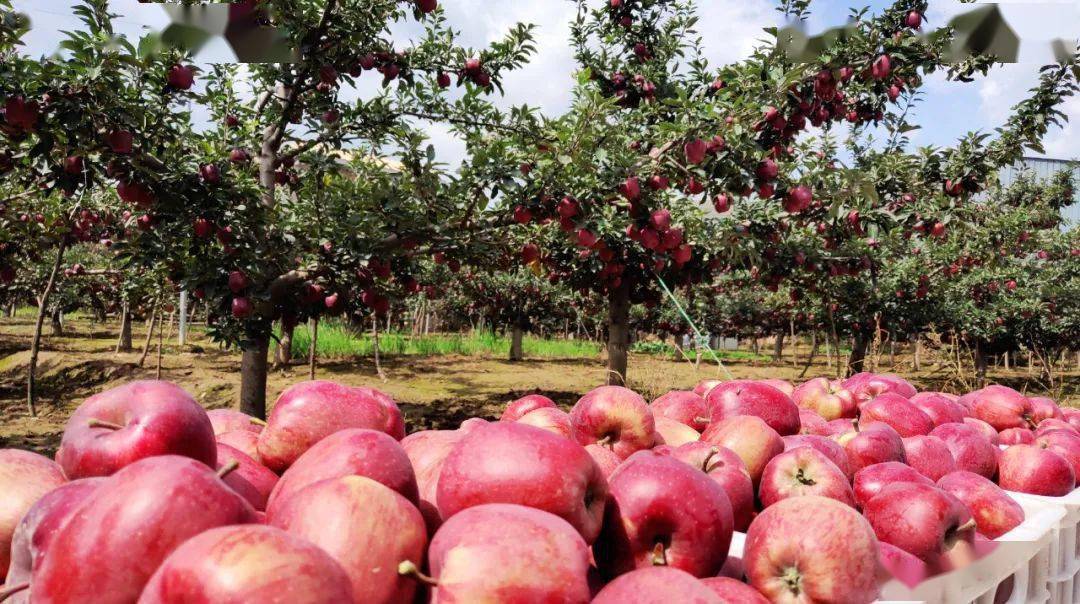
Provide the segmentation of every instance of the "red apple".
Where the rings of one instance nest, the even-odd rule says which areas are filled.
[[[1001,445],[1026,444],[1034,444],[1036,436],[1032,430],[1025,428],[1009,428],[999,433],[998,443]]]
[[[910,398],[910,402],[929,417],[933,422],[935,427],[947,423],[962,422],[966,413],[965,408],[954,401],[939,393],[933,392],[921,392]]]
[[[1002,452],[998,461],[998,483],[1004,489],[1017,492],[1056,497],[1067,495],[1075,489],[1075,470],[1068,460],[1058,454],[1034,445],[1012,445]]]
[[[211,529],[187,541],[173,552],[156,570],[138,600],[138,604],[174,604],[180,602],[288,602],[298,604],[327,604],[353,601],[351,582],[342,567],[327,553],[312,543],[273,527],[257,525],[242,525]]]
[[[258,441],[258,433],[247,430],[232,430],[234,431],[225,432],[217,436],[217,443],[227,445],[240,451],[260,464],[262,463],[258,453],[257,445]]]
[[[267,515],[267,524],[309,541],[322,548],[340,564],[352,583],[353,601],[357,604],[373,602],[410,602],[416,590],[415,582],[394,572],[398,564],[408,562],[418,565],[422,562],[427,543],[426,528],[420,512],[402,495],[378,482],[362,476],[350,475],[314,483],[287,498]]]
[[[706,398],[711,423],[718,423],[736,416],[745,415],[756,416],[762,419],[781,436],[798,433],[800,427],[798,408],[789,396],[774,387],[758,382],[743,380],[734,380],[718,385],[709,392]]]
[[[689,426],[699,432],[707,428],[709,421],[705,400],[701,395],[691,391],[671,391],[654,400],[649,406],[655,418],[665,417]]]
[[[1078,429],[1072,424],[1065,420],[1061,420],[1053,418],[1041,420],[1034,434],[1036,437],[1055,430],[1063,430],[1080,435],[1080,429]]]
[[[972,399],[972,414],[975,418],[986,422],[999,432],[1009,428],[1017,427],[1034,429],[1035,425],[1031,404],[1025,396],[1010,388],[999,385],[990,385],[979,391]]]
[[[849,481],[854,477],[854,471],[851,467],[849,458],[844,448],[834,440],[824,436],[816,435],[800,435],[789,435],[782,438],[786,451],[802,446],[808,446],[825,455],[836,467],[842,471]]]
[[[256,511],[203,463],[177,455],[163,455],[139,460],[121,469],[103,482],[79,507],[54,535],[33,577],[31,588],[35,601],[78,603],[135,602],[158,565],[186,540],[211,528],[233,524],[253,523]]]
[[[869,501],[888,485],[905,482],[933,485],[934,482],[912,468],[900,462],[886,462],[868,466],[858,471],[855,475],[853,483],[854,496],[858,508],[863,509]]]
[[[763,506],[767,507],[787,498],[813,495],[828,497],[850,505],[855,505],[851,487],[844,473],[825,455],[810,446],[800,446],[780,454],[773,458],[765,468],[760,482],[759,497]]]
[[[224,433],[236,430],[245,430],[257,433],[261,432],[265,423],[261,420],[240,412],[228,409],[214,409],[206,411],[213,429],[214,436],[219,436]]]
[[[1000,487],[989,480],[975,473],[964,471],[956,471],[941,477],[937,482],[938,487],[959,499],[970,511],[977,525],[979,533],[991,539],[996,539],[1021,524],[1025,518],[1025,514],[1021,506]]]
[[[692,428],[682,423],[663,417],[655,418],[656,444],[664,444],[675,447],[688,443],[700,440],[700,434]]]
[[[941,439],[949,449],[955,460],[957,469],[973,472],[987,478],[992,478],[997,470],[998,463],[997,459],[999,451],[995,445],[991,444],[979,430],[967,424],[950,423],[935,428],[930,435]]]
[[[655,423],[651,411],[643,398],[631,390],[617,386],[602,386],[587,393],[572,408],[570,415],[577,440],[583,445],[596,443],[609,447],[623,459],[636,451],[649,448],[655,443]]]
[[[1076,475],[1080,477],[1080,435],[1064,430],[1055,430],[1042,434],[1035,440],[1035,444],[1042,448],[1058,454],[1065,458],[1073,467]]]
[[[856,472],[861,469],[870,465],[891,461],[906,463],[906,455],[903,445],[902,437],[891,427],[881,422],[873,422],[869,424],[860,424],[858,430],[851,431],[836,437],[838,443],[842,445],[847,453],[852,470]]]
[[[615,470],[622,462],[623,460],[609,448],[596,444],[585,445],[585,449],[597,464],[605,478],[608,479]]]
[[[224,473],[222,479],[229,487],[242,496],[258,511],[266,510],[267,501],[278,482],[278,476],[254,459],[242,452],[226,444],[218,443],[217,449],[219,473]],[[230,466],[236,464],[235,469],[227,470]]]
[[[432,575],[437,584],[432,589],[431,602],[492,602],[525,601],[550,602],[589,602],[590,592],[587,577],[589,570],[589,550],[579,533],[563,519],[538,509],[510,504],[486,504],[467,509],[449,518],[432,539],[428,555]],[[398,571],[416,575],[420,574],[413,566],[405,565]]]
[[[194,71],[192,67],[179,64],[171,66],[167,74],[167,82],[170,87],[180,90],[189,90],[192,86],[194,82]]]
[[[1043,420],[1051,419],[1064,420],[1064,415],[1061,409],[1052,399],[1045,397],[1028,397],[1032,410],[1032,418],[1036,425],[1040,425]]]
[[[442,522],[437,506],[437,489],[439,476],[446,457],[457,443],[471,428],[463,428],[458,430],[428,430],[416,432],[405,437],[400,443],[408,456],[413,468],[418,489],[418,507],[425,519],[429,535],[433,535]]]
[[[755,416],[737,416],[722,422],[713,424],[702,434],[701,441],[730,449],[742,459],[755,485],[759,483],[764,468],[772,458],[784,451],[784,444],[780,435],[761,419]]]
[[[918,392],[911,384],[902,378],[893,374],[877,374],[864,372],[853,375],[842,382],[842,387],[851,392],[859,403],[866,402],[883,393],[891,392],[907,398],[914,396]]]
[[[692,442],[675,448],[669,453],[672,457],[704,472],[724,489],[732,508],[734,531],[746,531],[755,513],[755,499],[754,486],[743,462],[734,452],[726,448],[701,442]]]
[[[216,444],[212,426],[204,409],[183,389],[170,382],[139,380],[111,389],[86,399],[69,419],[56,458],[66,476],[71,479],[93,476],[107,476],[140,459],[160,455],[183,455],[200,461],[212,468],[216,466]]]
[[[1062,408],[1061,410],[1066,422],[1071,425],[1079,431],[1080,431],[1080,409],[1072,408]]]
[[[703,473],[676,459],[642,450],[625,462],[611,477],[610,492],[611,503],[607,508],[602,531],[594,549],[597,566],[606,577],[614,577],[638,568],[661,565],[678,568],[698,577],[714,576],[724,564],[733,532],[732,507],[723,488]]]
[[[998,431],[985,421],[971,417],[965,417],[963,423],[974,428],[987,440],[994,445],[999,445],[999,435]]]
[[[964,541],[972,543],[975,532],[975,523],[965,505],[957,498],[931,484],[922,484],[910,482],[899,482],[886,486],[865,504],[864,513],[880,540],[893,545],[925,561],[932,560],[948,551],[958,542]]]
[[[908,465],[932,481],[936,481],[942,476],[956,470],[956,462],[949,448],[944,441],[935,436],[915,436],[903,439],[903,444]]]
[[[812,435],[829,436],[830,432],[827,421],[815,412],[801,408],[799,409],[800,423],[800,435]]]
[[[701,580],[679,569],[661,566],[639,568],[618,577],[606,585],[591,602],[597,604],[725,604],[726,600],[721,599],[719,595]]]
[[[21,519],[36,502],[49,492],[66,482],[64,474],[59,466],[51,460],[35,453],[14,449],[0,449],[0,489],[4,494],[0,502],[0,581],[8,569],[12,547],[12,538]]]
[[[600,469],[583,447],[572,441],[535,427],[513,422],[496,422],[473,429],[459,441],[444,461],[438,480],[437,497],[438,509],[444,520],[465,509],[488,503],[510,503],[534,507],[554,514],[566,520],[580,532],[587,543],[593,543],[600,530],[607,493],[607,483]]]
[[[540,408],[557,408],[556,404],[549,398],[538,394],[530,394],[509,403],[500,418],[501,421],[516,421],[528,413]]]
[[[877,575],[879,569],[877,540],[870,525],[854,508],[829,498],[813,496],[786,499],[766,508],[752,523],[747,533],[744,560],[749,583],[772,602],[846,602],[854,604],[868,604],[877,598],[879,591]]]
[[[906,398],[894,393],[888,392],[879,395],[860,407],[860,422],[880,421],[892,427],[902,437],[907,437],[928,434],[934,427],[934,422]]]
[[[767,378],[763,379],[754,380],[755,382],[770,386],[780,391],[790,397],[794,391],[795,387],[790,381],[777,378]]]
[[[278,397],[266,426],[259,437],[258,447],[261,461],[270,469],[280,473],[284,471],[315,443],[337,431],[350,428],[364,428],[382,431],[399,440],[404,437],[404,423],[398,407],[388,395],[371,388],[351,387],[327,381],[310,381],[296,384],[287,389]]]
[[[392,489],[415,505],[419,500],[417,483],[410,459],[400,444],[390,436],[377,430],[361,429],[349,429],[339,431],[317,442],[295,461],[283,474],[270,496],[266,509],[269,515],[273,515],[276,508],[286,504],[287,500],[308,486],[324,480],[352,475],[364,476]]]
[[[742,581],[727,577],[713,577],[699,580],[720,597],[721,604],[769,604],[769,600],[765,598],[762,594]]]
[[[10,541],[10,566],[4,566],[6,586],[12,588],[30,583],[33,571],[39,566],[41,558],[56,532],[79,505],[105,481],[105,477],[93,477],[65,483],[47,492],[31,506],[19,522]],[[16,592],[5,601],[14,604],[28,604],[32,595],[30,590]]]
[[[823,377],[812,379],[799,385],[794,390],[791,396],[793,401],[802,409],[810,410],[815,412],[827,421],[842,418],[855,418],[857,407],[854,395],[843,388],[838,380],[829,380]]]
[[[546,430],[568,439],[574,440],[573,429],[569,415],[560,409],[549,407],[536,409],[526,414],[517,420],[518,423],[529,425]]]

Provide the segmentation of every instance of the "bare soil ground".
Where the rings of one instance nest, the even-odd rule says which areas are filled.
[[[568,408],[585,392],[606,380],[603,359],[528,360],[514,363],[501,359],[477,357],[405,357],[383,358],[384,383],[376,373],[372,359],[330,360],[319,364],[317,377],[349,384],[376,387],[392,395],[405,413],[409,430],[454,427],[469,416],[497,417],[506,401],[539,390]],[[37,418],[30,417],[26,407],[25,382],[32,321],[26,317],[0,319],[0,447],[20,447],[51,454],[56,448],[68,417],[87,396],[130,380],[155,378],[157,362],[156,337],[143,367],[137,366],[145,333],[143,325],[135,325],[135,352],[114,354],[117,324],[101,325],[80,318],[65,325],[65,336],[45,336],[39,362],[40,397]],[[160,376],[187,388],[207,409],[233,407],[238,399],[240,355],[234,350],[224,350],[194,329],[184,351],[175,346],[175,336],[167,329]],[[673,389],[686,389],[703,379],[727,377],[718,366],[703,359],[699,365],[650,355],[633,355],[630,360],[630,386],[650,399]],[[1059,376],[1053,392],[1025,367],[1009,370],[993,369],[991,379],[1034,394],[1049,394],[1065,404],[1080,405],[1080,370]],[[835,373],[820,355],[803,379],[799,377],[803,368],[788,361],[768,364],[727,363],[726,367],[735,378],[779,378],[793,381]],[[898,355],[894,369],[923,389],[962,390],[950,368],[925,362],[920,371],[911,371],[910,359]],[[267,401],[271,402],[289,385],[307,379],[309,369],[301,363],[270,373]],[[809,350],[799,350],[799,356],[804,360]]]

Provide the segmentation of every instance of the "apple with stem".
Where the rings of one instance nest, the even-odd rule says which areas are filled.
[[[33,576],[30,588],[37,602],[94,603],[135,602],[158,565],[186,540],[209,529],[226,525],[252,523],[257,519],[255,510],[204,463],[182,456],[163,455],[142,459],[124,467],[101,483],[97,490],[88,496],[53,536]]]
[[[756,488],[766,465],[771,459],[784,451],[784,443],[781,436],[760,418],[753,416],[737,416],[720,423],[711,424],[701,437],[701,442],[725,447],[736,453],[743,461]]]
[[[702,471],[723,488],[732,507],[733,525],[735,531],[744,532],[748,527],[755,513],[755,495],[753,482],[741,459],[733,452],[727,448],[700,442],[692,442],[674,448],[669,455],[674,458]]]
[[[722,567],[726,558],[733,531],[733,508],[723,487],[699,470],[669,456],[658,455],[650,451],[642,451],[633,455],[612,475],[610,483],[610,499],[600,536],[593,549],[598,568],[605,577],[614,577],[638,568],[661,565],[680,569],[698,577],[714,576]]]
[[[810,495],[785,499],[767,508],[757,516],[747,531],[744,559],[749,584],[772,602],[846,602],[854,604],[868,604],[876,599],[879,593],[878,541],[870,524],[852,507],[830,498]]]
[[[177,385],[162,381],[139,380],[105,391],[86,399],[69,419],[56,457],[66,476],[71,479],[93,476],[107,476],[140,459],[163,455],[183,455],[199,461],[212,468],[216,466],[216,445],[212,424],[204,409],[186,392]]]
[[[893,545],[925,561],[930,561],[952,549],[959,542],[973,543],[976,524],[966,506],[957,498],[931,484],[923,484],[912,482],[895,482],[884,487],[865,504],[864,513],[880,540]]]
[[[851,488],[844,473],[824,454],[809,446],[799,446],[778,455],[771,460],[763,472],[758,493],[762,506],[766,508],[784,499],[812,495],[828,497],[852,506],[856,505]]]
[[[598,444],[609,447],[624,460],[638,450],[651,448],[655,441],[655,420],[644,398],[629,389],[617,386],[602,386],[587,393],[572,408],[570,416],[576,438],[581,445]]]
[[[977,474],[961,470],[949,473],[937,480],[938,487],[959,499],[970,511],[977,525],[978,532],[991,539],[996,539],[1021,524],[1026,517],[1023,508],[1000,487],[990,480]]]

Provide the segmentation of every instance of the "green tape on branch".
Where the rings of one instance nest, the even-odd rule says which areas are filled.
[[[663,290],[681,315],[692,329],[697,337],[699,341],[703,342],[705,348],[723,371],[729,380],[734,379],[733,375],[729,371],[715,352],[708,343],[694,322],[688,315],[678,301],[666,284],[659,276],[654,273]]]

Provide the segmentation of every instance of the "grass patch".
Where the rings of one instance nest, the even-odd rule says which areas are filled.
[[[438,334],[414,337],[409,333],[389,332],[379,334],[379,351],[382,356],[437,356],[450,355],[508,357],[510,348],[510,339],[490,332],[481,332],[462,334]],[[317,351],[319,358],[344,358],[373,356],[374,352],[374,341],[370,333],[358,333],[335,321],[328,321],[319,324]],[[592,341],[535,338],[525,335],[523,342],[525,358],[594,358],[602,352],[600,345]],[[292,349],[295,358],[307,357],[310,341],[310,333],[305,326],[298,326],[293,334]]]

